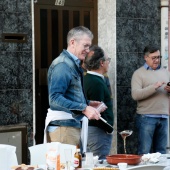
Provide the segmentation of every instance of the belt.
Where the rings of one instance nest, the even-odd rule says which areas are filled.
[[[51,123],[49,123],[48,126],[61,126],[59,125],[55,125]]]

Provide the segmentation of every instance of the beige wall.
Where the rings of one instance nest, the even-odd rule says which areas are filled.
[[[111,85],[112,93],[113,97],[114,113],[115,121],[114,126],[115,128],[113,136],[113,144],[111,152],[113,155],[113,153],[117,153],[117,130],[116,132],[117,126],[117,106],[116,83],[116,0],[98,0],[98,45],[102,47],[108,54],[108,56],[112,58],[111,60],[110,67],[108,74]]]

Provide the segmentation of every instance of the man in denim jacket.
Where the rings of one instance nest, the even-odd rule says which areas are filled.
[[[72,29],[68,32],[67,39],[67,43],[68,45],[67,50],[63,50],[63,52],[54,60],[49,68],[48,73],[48,80],[49,102],[50,108],[47,115],[48,119],[46,117],[46,127],[48,123],[47,132],[47,138],[48,142],[59,142],[76,145],[79,144],[80,137],[81,123],[82,118],[85,116],[89,119],[94,119],[99,120],[100,114],[96,108],[100,103],[96,101],[87,101],[85,97],[82,84],[83,80],[82,69],[80,65],[81,61],[85,59],[85,57],[89,51],[89,46],[90,48],[92,42],[93,36],[92,32],[88,28],[81,26]]]

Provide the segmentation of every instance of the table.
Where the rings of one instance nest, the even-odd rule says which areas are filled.
[[[166,167],[168,168],[165,170],[170,170],[170,154],[162,154],[159,160],[161,160],[157,163],[153,164],[154,163],[149,163],[145,164],[145,165],[141,163],[137,165],[128,165],[127,169],[125,170],[162,170]],[[103,167],[118,168],[118,167],[119,166],[115,165],[108,164],[106,160],[105,159],[101,165],[98,160],[98,164],[97,162],[96,167]],[[85,160],[83,159],[82,163],[83,167],[81,168],[76,169],[79,170],[91,170],[94,168],[89,168],[88,166],[88,168],[84,166]],[[40,167],[44,169],[44,165],[37,165]],[[73,166],[72,168],[71,166],[71,170],[74,170]]]

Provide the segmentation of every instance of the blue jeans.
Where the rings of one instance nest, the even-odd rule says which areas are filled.
[[[167,153],[166,152],[167,143],[168,131],[168,119],[164,118],[158,118],[150,117],[143,115],[137,114],[136,117],[136,124],[138,136],[138,153],[139,155],[143,154],[159,152],[163,154]]]
[[[95,156],[98,155],[99,157],[99,159],[106,159],[106,156],[109,155],[111,147],[112,141],[112,134],[108,134],[103,130],[97,127],[93,126],[88,126],[88,140],[87,147],[88,151],[93,152],[94,157]]]

